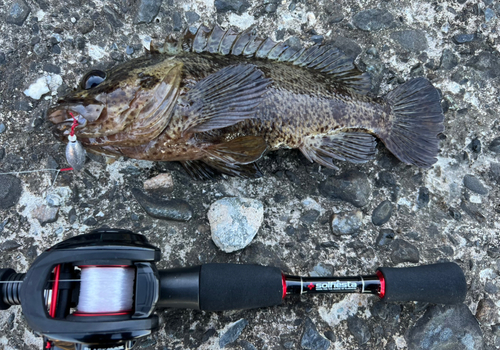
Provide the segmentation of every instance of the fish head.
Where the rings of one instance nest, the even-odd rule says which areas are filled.
[[[177,90],[181,79],[182,71],[182,63],[173,56],[157,55],[152,55],[129,61],[107,71],[93,70],[84,75],[77,89],[58,100],[56,104],[47,111],[47,119],[54,124],[53,133],[58,139],[65,140],[70,133],[75,118],[78,123],[75,129],[75,135],[82,137],[96,137],[113,135],[122,131],[128,125],[141,118],[147,118],[159,108],[165,108],[165,102],[173,90]]]

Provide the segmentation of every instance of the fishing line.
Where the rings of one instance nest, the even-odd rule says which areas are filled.
[[[133,289],[135,278],[135,269],[128,266],[80,266],[81,270],[81,279],[79,301],[77,307],[78,312],[74,314],[84,316],[84,314],[120,313],[132,310],[133,304]]]

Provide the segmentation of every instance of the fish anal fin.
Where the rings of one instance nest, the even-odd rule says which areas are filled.
[[[239,65],[226,67],[198,82],[189,91],[180,103],[179,116],[186,121],[182,123],[182,135],[223,128],[254,117],[256,108],[262,101],[268,85],[271,83],[255,65],[249,64],[241,64]]]
[[[366,132],[350,131],[345,132],[340,131],[333,134],[308,136],[305,141],[304,145],[300,148],[302,152],[310,161],[314,161],[321,165],[325,166],[329,168],[338,169],[333,163],[333,159],[355,163],[363,163],[373,158],[376,151],[376,138],[372,135]]]
[[[267,143],[261,136],[241,136],[230,141],[214,145],[207,148],[204,152],[211,158],[216,159],[221,162],[235,164],[246,164],[254,162],[261,158],[264,153],[267,149]]]

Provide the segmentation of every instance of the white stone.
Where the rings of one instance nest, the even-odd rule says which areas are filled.
[[[106,51],[102,48],[97,45],[89,44],[88,48],[88,52],[90,57],[95,60],[100,60],[107,55]]]
[[[231,13],[228,17],[230,24],[244,30],[248,28],[254,24],[255,22],[254,16],[250,15],[250,14],[246,12],[241,15],[241,16],[234,13]]]
[[[51,91],[48,86],[46,77],[44,76],[45,77],[40,77],[36,82],[30,85],[28,89],[24,91],[25,95],[34,99],[38,100],[45,94]]]
[[[153,190],[157,190],[170,191],[172,190],[174,185],[173,182],[172,175],[167,173],[163,173],[145,181],[144,184],[144,189],[148,191]]]
[[[207,215],[210,225],[212,239],[217,246],[222,250],[227,253],[233,252],[244,248],[251,242],[257,233],[263,221],[263,206],[261,202],[257,200],[249,198],[233,197],[229,197],[218,200],[211,205]]]

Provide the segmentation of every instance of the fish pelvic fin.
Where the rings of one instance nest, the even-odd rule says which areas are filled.
[[[187,172],[192,178],[199,180],[214,180],[219,178],[223,174],[238,177],[251,179],[252,178],[258,178],[263,176],[263,174],[256,163],[242,164],[235,164],[225,163],[215,159],[208,159],[180,162]]]
[[[237,164],[248,164],[256,161],[262,157],[268,146],[264,138],[257,136],[242,136],[234,139],[230,141],[218,144],[208,147],[205,151],[207,158],[214,159],[224,163]]]
[[[265,78],[263,73],[253,64],[241,64],[239,65],[226,67],[198,82],[184,97],[179,100],[179,120],[182,136],[189,134],[223,128],[254,117],[256,108],[262,101],[267,88],[271,81]]]
[[[287,62],[308,69],[314,69],[329,76],[334,82],[361,94],[367,94],[371,88],[370,76],[356,68],[351,57],[347,56],[339,49],[330,45],[314,45],[306,48],[301,45],[290,45],[285,42],[276,42],[269,38],[262,38],[257,35],[255,28],[251,27],[242,32],[237,32],[230,28],[225,30],[216,24],[212,29],[202,25],[194,32],[188,29],[184,33],[179,44],[175,46],[176,50],[180,48],[185,51],[199,53],[207,52],[212,54],[242,56],[249,58],[267,59],[282,62]]]
[[[303,154],[312,162],[316,162],[321,165],[330,168],[338,170],[338,167],[332,162],[335,160],[348,161],[354,163],[363,163],[373,158],[376,151],[376,140],[374,136],[366,132],[350,131],[338,131],[333,134],[313,135],[306,138],[303,145],[300,149]]]
[[[410,80],[389,93],[385,97],[385,101],[390,105],[392,112],[392,126],[389,122],[389,127],[378,135],[389,150],[402,162],[425,168],[432,166],[437,160],[439,145],[438,135],[444,131],[444,117],[440,101],[440,96],[436,88],[426,79],[421,77]]]

